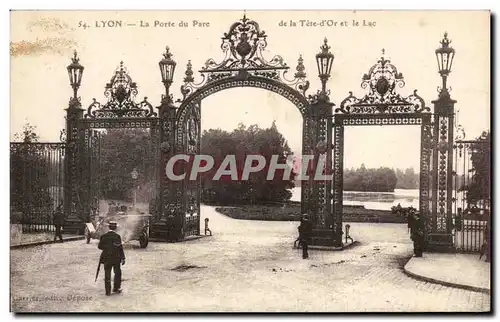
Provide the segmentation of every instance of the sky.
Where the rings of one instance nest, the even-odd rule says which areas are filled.
[[[165,46],[169,46],[177,63],[176,73],[172,90],[177,99],[181,97],[179,90],[187,62],[191,60],[194,71],[200,69],[208,58],[222,61],[221,36],[244,14],[240,11],[176,12],[56,11],[11,11],[11,104],[10,108],[11,140],[27,121],[36,126],[42,141],[57,141],[64,124],[65,109],[72,94],[66,69],[75,48],[85,68],[80,94],[84,109],[95,99],[104,103],[104,87],[122,60],[139,88],[138,102],[146,95],[154,106],[159,105],[163,90],[158,64]],[[452,97],[457,100],[458,122],[464,126],[468,138],[476,137],[490,126],[490,17],[487,11],[413,11],[409,12],[355,11],[247,11],[247,17],[258,22],[268,36],[265,57],[281,55],[294,74],[298,56],[302,53],[312,95],[320,86],[314,57],[326,36],[335,58],[330,79],[327,85],[331,99],[338,107],[351,90],[358,98],[368,93],[360,87],[362,77],[379,58],[384,48],[386,55],[404,76],[406,85],[398,91],[403,96],[410,95],[415,88],[431,108],[441,81],[438,74],[434,52],[446,30],[456,51],[453,69],[448,81]],[[278,95],[264,90],[249,88],[236,88],[217,93],[202,101],[202,129],[221,128],[230,131],[240,123],[269,127],[275,120],[279,131],[284,135],[293,151],[301,152],[302,128],[301,114],[293,104]],[[347,127],[345,131],[345,167],[355,167],[363,163],[368,167],[419,168],[420,131],[418,126],[372,126],[368,127]],[[300,26],[300,21],[336,21],[338,26],[326,27]],[[104,22],[119,20],[135,27],[109,28],[96,27]],[[187,23],[187,27],[154,27],[154,21],[178,24],[181,20]],[[291,20],[298,22],[296,27],[279,26]],[[360,26],[352,26],[352,20],[360,21]],[[139,27],[144,24],[149,23],[151,27]],[[202,79],[195,73],[196,82]],[[82,28],[86,24],[91,28]]]

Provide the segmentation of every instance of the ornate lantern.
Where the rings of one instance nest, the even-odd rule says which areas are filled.
[[[453,61],[455,53],[455,51],[450,45],[451,41],[448,39],[448,35],[445,31],[444,37],[441,41],[441,47],[435,50],[438,66],[438,70],[443,79],[443,89],[447,88],[446,87],[446,78],[451,71]]]
[[[172,58],[172,54],[170,51],[169,47],[166,47],[166,51],[163,55],[164,57],[159,63],[160,72],[161,72],[162,81],[165,87],[167,95],[168,97],[168,91],[171,84],[172,84],[176,63]]]
[[[316,55],[317,66],[318,68],[319,77],[322,83],[323,90],[325,92],[326,82],[330,76],[331,71],[334,59],[334,56],[329,50],[331,47],[327,45],[327,40],[325,37],[324,43],[320,48],[321,52]]]
[[[77,96],[77,92],[81,84],[82,77],[84,68],[79,62],[79,58],[77,57],[77,53],[75,50],[74,55],[73,59],[72,57],[72,62],[67,68],[68,73],[71,87],[73,88],[74,94],[74,98],[78,97]]]

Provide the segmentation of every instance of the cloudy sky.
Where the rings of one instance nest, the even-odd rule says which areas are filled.
[[[64,124],[65,109],[71,95],[66,68],[73,50],[77,50],[85,69],[80,95],[85,109],[94,97],[104,103],[104,87],[122,60],[139,87],[139,100],[146,96],[155,106],[159,105],[162,88],[158,64],[166,44],[170,47],[178,64],[172,89],[177,98],[187,62],[191,59],[194,69],[201,68],[208,57],[220,61],[223,57],[220,47],[221,37],[231,24],[242,17],[242,12],[236,11],[181,12],[85,11],[63,12],[12,11],[11,16],[11,140],[14,133],[19,132],[26,121],[36,126],[43,141],[57,141]],[[314,57],[326,36],[335,58],[328,87],[331,91],[331,100],[338,105],[351,91],[360,98],[367,92],[360,87],[361,78],[377,60],[383,47],[387,56],[404,76],[407,85],[398,91],[405,97],[417,89],[428,105],[437,97],[436,87],[440,85],[434,52],[446,30],[457,52],[449,82],[453,98],[458,101],[459,121],[465,128],[470,139],[490,127],[490,28],[489,13],[460,11],[440,12],[324,11],[320,12],[294,11],[275,11],[261,12],[247,11],[248,18],[257,21],[268,36],[267,57],[280,54],[291,68],[295,68],[298,56],[302,53],[313,93],[319,86]],[[240,122],[268,127],[274,120],[294,151],[301,151],[302,122],[300,114],[293,104],[274,93],[248,88],[239,88],[220,92],[205,99],[202,103],[202,129],[219,128],[231,130]],[[345,132],[345,164],[349,167],[365,163],[367,167],[388,166],[398,168],[419,167],[420,128],[409,126],[389,126],[385,127],[348,127]],[[300,26],[300,20],[337,22],[337,26],[325,27]],[[103,21],[122,21],[123,28],[102,28]],[[296,21],[297,27],[280,26],[281,21],[285,22]],[[177,27],[180,21],[186,22],[188,27]],[[154,27],[155,21],[162,22],[163,26]],[[352,20],[358,21],[360,25],[354,28]],[[168,21],[177,26],[168,28]]]

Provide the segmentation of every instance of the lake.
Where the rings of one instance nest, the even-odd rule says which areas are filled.
[[[363,205],[367,209],[387,210],[391,210],[391,207],[399,204],[403,207],[413,206],[414,208],[419,209],[419,189],[395,189],[395,192],[364,192],[344,191],[344,198],[343,205]],[[301,187],[296,187],[292,189],[292,201],[300,201],[301,191]]]

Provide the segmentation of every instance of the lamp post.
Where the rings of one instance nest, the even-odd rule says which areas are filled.
[[[331,246],[332,242],[336,247],[339,242],[342,243],[341,238],[342,230],[333,225],[332,209],[330,209],[329,202],[331,195],[332,184],[331,180],[321,181],[314,179],[321,156],[325,154],[326,158],[325,171],[326,175],[331,175],[332,165],[332,135],[330,130],[332,127],[332,108],[334,104],[330,102],[329,93],[326,88],[326,84],[330,77],[335,56],[330,51],[331,47],[328,44],[328,40],[325,38],[319,52],[315,56],[317,65],[318,75],[321,82],[321,88],[311,101],[310,112],[310,117],[315,128],[311,129],[313,131],[315,139],[312,146],[310,147],[314,154],[313,167],[313,174],[309,178],[309,186],[312,187],[312,194],[308,211],[314,218],[313,238],[312,243],[318,245]],[[329,240],[327,243],[325,237]]]
[[[136,201],[137,183],[138,175],[139,175],[135,167],[131,173],[131,176],[134,181],[134,189],[133,204],[134,209],[136,205]]]
[[[447,79],[451,72],[455,54],[455,50],[450,45],[450,40],[447,33],[444,33],[444,37],[440,42],[440,47],[435,50],[438,67],[438,72],[442,81],[442,86],[438,88],[439,95],[437,99],[433,101],[434,107],[433,153],[433,182],[432,191],[433,195],[432,202],[432,220],[431,231],[429,235],[429,248],[437,250],[446,250],[453,247],[452,228],[453,176],[453,161],[454,123],[455,114],[454,105],[457,102],[450,97],[450,90],[447,86]]]
[[[71,64],[67,66],[68,76],[69,76],[70,84],[73,90],[73,100],[78,100],[77,95],[78,90],[81,84],[84,68],[79,62],[79,58],[77,57],[77,53],[78,52],[74,51],[74,55],[72,59],[72,63]]]
[[[330,51],[330,47],[327,43],[327,38],[324,39],[324,44],[320,47],[321,51],[320,53],[316,54],[316,59],[318,71],[318,75],[320,79],[322,84],[322,88],[321,93],[326,93],[326,84],[330,76],[333,63],[334,59],[334,55]]]
[[[442,87],[441,91],[448,91],[447,86],[447,78],[451,71],[452,66],[455,53],[455,51],[450,45],[451,41],[448,39],[448,35],[445,31],[444,37],[441,41],[441,47],[435,50],[438,66],[438,71],[441,76],[442,80]]]
[[[170,93],[170,86],[172,86],[175,69],[177,64],[173,59],[169,47],[167,47],[159,64],[161,79],[165,89],[165,93],[161,99],[161,104],[159,108],[160,124],[160,158],[159,175],[160,181],[159,185],[158,206],[157,211],[159,215],[164,215],[175,214],[175,209],[172,208],[168,209],[168,202],[176,200],[174,188],[167,185],[173,185],[177,183],[168,182],[165,173],[165,166],[168,160],[175,151],[176,112],[177,111]],[[167,230],[171,230],[172,222],[166,222]]]
[[[173,81],[174,71],[175,73],[176,62],[172,58],[172,54],[168,45],[164,54],[163,55],[163,59],[159,62],[159,66],[161,74],[162,82],[165,88],[165,97],[167,100],[171,100],[169,89]]]
[[[78,152],[82,149],[75,149],[76,145],[82,142],[78,132],[78,120],[83,119],[83,111],[78,94],[78,90],[81,84],[84,68],[81,64],[75,50],[72,58],[71,62],[66,68],[68,73],[70,85],[73,90],[73,95],[70,99],[68,108],[66,110],[66,146],[64,166],[65,179],[64,194],[64,211],[66,220],[74,211],[79,211],[88,214],[90,209],[81,209],[85,205],[89,206],[91,202],[81,202],[79,197],[80,192],[78,187],[84,186],[79,184],[80,180],[85,180],[84,176],[75,169],[81,168],[79,163],[82,159]],[[73,227],[63,227],[67,231],[71,231]]]

